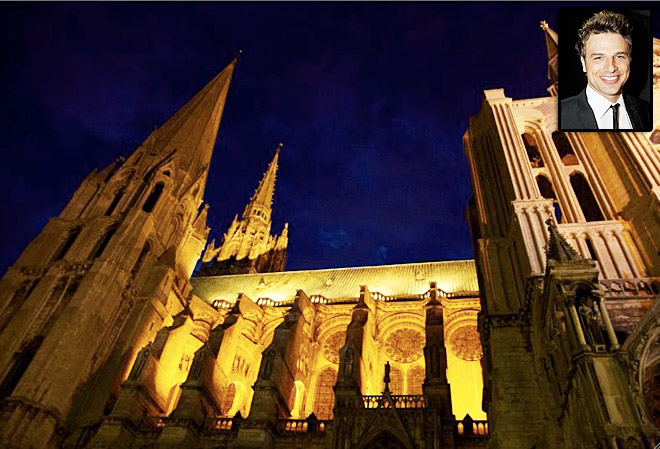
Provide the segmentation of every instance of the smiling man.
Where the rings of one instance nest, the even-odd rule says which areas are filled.
[[[651,126],[651,110],[649,104],[640,99],[623,93],[624,86],[630,75],[632,41],[631,34],[632,28],[624,15],[607,11],[602,11],[595,14],[583,23],[578,33],[578,40],[575,47],[579,55],[583,71],[586,75],[587,85],[579,94],[561,101],[560,110],[560,127],[563,131],[567,129],[584,130],[648,130]]]

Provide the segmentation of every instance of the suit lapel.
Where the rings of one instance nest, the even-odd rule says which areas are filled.
[[[598,125],[596,119],[592,110],[588,103],[586,95],[586,90],[584,90],[577,96],[577,107],[578,117],[581,122],[583,129],[592,130],[599,130]]]

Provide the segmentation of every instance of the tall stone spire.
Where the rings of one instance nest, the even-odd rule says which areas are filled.
[[[553,96],[557,96],[558,76],[558,34],[549,27],[548,23],[544,20],[542,21],[540,26],[545,32],[545,38],[548,60],[548,78],[553,84],[548,88],[548,92]]]
[[[258,210],[262,213],[270,220],[275,185],[278,166],[279,153],[284,144],[280,143],[276,150],[272,160],[262,178],[258,186],[245,209],[243,213],[243,219],[248,219]]]
[[[236,216],[225,234],[221,245],[216,248],[214,240],[209,244],[202,258],[203,264],[199,275],[214,275],[263,272],[283,271],[286,263],[286,249],[288,245],[288,223],[285,224],[280,236],[271,235],[271,224],[272,206],[280,151],[283,146],[280,142],[273,157],[258,186],[244,210],[240,220]]]
[[[237,62],[236,58],[181,108],[164,124],[160,128],[156,128],[143,145],[149,145],[148,152],[155,155],[160,153],[164,156],[175,150],[173,157],[177,161],[179,168],[187,171],[194,178],[208,170],[231,80]]]

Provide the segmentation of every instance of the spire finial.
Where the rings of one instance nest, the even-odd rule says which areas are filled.
[[[284,145],[281,141],[279,144],[278,142],[277,151],[280,151],[284,146]]]
[[[553,219],[548,219],[546,222],[550,234],[547,249],[547,260],[551,259],[559,263],[574,262],[584,260],[564,238],[559,232],[559,231]]]
[[[239,48],[235,53],[234,58],[235,61],[238,62],[242,56],[243,50]]]

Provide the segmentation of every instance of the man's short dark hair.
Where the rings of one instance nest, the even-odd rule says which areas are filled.
[[[578,33],[578,39],[575,46],[577,52],[580,57],[585,57],[585,51],[586,43],[589,37],[594,34],[609,33],[615,33],[621,35],[628,44],[630,53],[632,50],[632,26],[624,15],[605,10],[596,13],[583,23]]]

